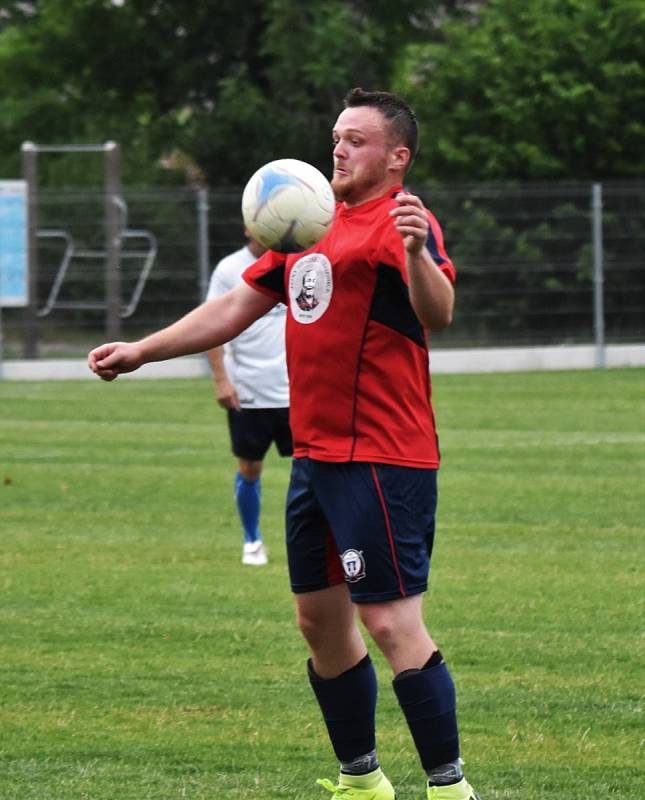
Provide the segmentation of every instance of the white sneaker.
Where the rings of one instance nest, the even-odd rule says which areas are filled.
[[[257,540],[254,542],[247,542],[244,544],[242,558],[242,563],[246,565],[262,566],[268,564],[268,558],[266,549],[262,540]]]

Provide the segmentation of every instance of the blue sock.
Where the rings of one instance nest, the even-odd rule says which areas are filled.
[[[260,505],[261,488],[259,478],[255,480],[251,481],[244,479],[238,471],[235,480],[235,495],[239,513],[243,528],[245,542],[253,542],[261,538],[259,527]]]
[[[408,670],[396,676],[393,682],[393,687],[407,721],[424,769],[429,773],[437,767],[459,760],[459,743],[456,714],[456,697],[454,683],[445,663],[438,650],[423,669]]]
[[[334,751],[341,764],[349,765],[361,757],[368,755],[372,758],[365,760],[364,772],[371,771],[379,766],[374,753],[376,747],[375,716],[377,693],[377,682],[375,670],[368,654],[359,663],[336,678],[324,679],[315,674],[310,660],[308,664],[309,679],[323,715]]]

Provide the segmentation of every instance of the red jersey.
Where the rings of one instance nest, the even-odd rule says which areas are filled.
[[[294,442],[294,455],[329,462],[368,461],[415,467],[438,468],[439,456],[432,408],[428,355],[425,332],[410,303],[404,246],[389,211],[397,205],[393,198],[402,188],[394,186],[386,195],[349,209],[338,203],[334,222],[325,237],[316,245],[303,253],[285,255],[269,251],[242,274],[248,285],[287,305],[286,346],[291,398],[290,419]],[[455,269],[444,249],[442,233],[435,219],[429,211],[430,229],[427,246],[435,263],[454,283]]]

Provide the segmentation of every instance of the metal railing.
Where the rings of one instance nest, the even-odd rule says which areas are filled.
[[[645,181],[627,183],[479,185],[409,187],[420,194],[442,225],[448,250],[458,269],[456,316],[452,327],[434,338],[434,348],[534,346],[548,344],[596,344],[596,364],[601,367],[606,343],[645,343]],[[118,311],[120,336],[131,339],[168,324],[203,300],[212,265],[244,242],[240,211],[240,187],[208,190],[174,189],[124,190],[116,198],[120,218],[117,246],[119,303],[106,308],[105,197],[103,192],[38,192],[38,280],[35,286],[37,314],[11,308],[2,311],[6,358],[23,358],[27,341],[38,341],[38,355],[79,355],[102,338],[109,327],[105,315]]]

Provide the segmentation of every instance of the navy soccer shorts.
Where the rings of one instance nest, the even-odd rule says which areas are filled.
[[[289,423],[289,408],[268,408],[266,409],[245,409],[228,411],[228,422],[233,454],[240,458],[253,461],[262,461],[274,441],[280,456],[290,456],[292,452],[292,439]]]
[[[315,591],[346,581],[353,601],[359,603],[386,601],[420,593],[427,589],[430,560],[434,539],[437,486],[436,470],[357,462],[329,463],[299,457],[293,463],[286,510],[287,550],[292,591],[296,593]]]

